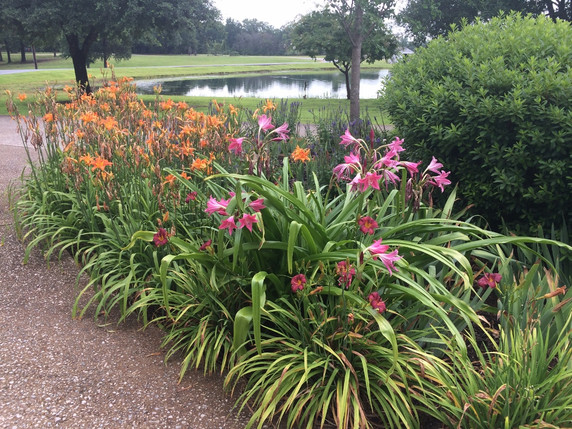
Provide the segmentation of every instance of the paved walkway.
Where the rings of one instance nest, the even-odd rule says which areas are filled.
[[[181,384],[177,384],[180,361],[172,360],[165,366],[160,348],[162,333],[153,327],[143,331],[134,319],[118,326],[112,321],[97,323],[90,314],[82,320],[71,320],[71,310],[75,297],[74,287],[78,268],[71,258],[64,257],[62,261],[52,261],[49,265],[36,250],[27,265],[22,264],[24,249],[15,234],[12,217],[8,209],[8,190],[26,167],[26,155],[14,123],[7,117],[0,118],[0,428],[189,428],[204,429],[217,428],[232,429],[245,428],[245,416],[237,417],[232,407],[233,401],[222,391],[222,378],[218,376],[205,377],[201,372],[189,371]]]

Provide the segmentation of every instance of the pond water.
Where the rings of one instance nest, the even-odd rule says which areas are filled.
[[[309,98],[346,98],[346,89],[344,76],[340,71],[331,73],[309,74],[267,75],[233,77],[191,77],[156,80],[141,80],[136,82],[138,94],[153,94],[153,86],[162,85],[162,95],[175,95],[221,97],[293,98],[301,98],[305,96]],[[361,73],[360,98],[377,98],[377,92],[382,88],[382,79],[390,73],[387,69],[377,71],[366,71]]]

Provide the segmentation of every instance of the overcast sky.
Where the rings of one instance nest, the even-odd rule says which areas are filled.
[[[306,14],[318,8],[317,4],[324,3],[320,0],[211,0],[215,7],[221,11],[224,22],[228,17],[240,22],[246,19],[256,19],[269,24],[276,28],[280,28],[286,24],[296,19],[297,16]]]

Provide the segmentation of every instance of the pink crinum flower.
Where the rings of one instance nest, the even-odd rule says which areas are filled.
[[[277,134],[277,137],[272,140],[276,141],[282,140],[284,141],[288,139],[288,135],[289,131],[288,127],[288,123],[285,122],[284,124],[279,127],[275,128],[272,132]]]
[[[228,229],[229,236],[233,234],[232,233],[237,227],[234,216],[230,216],[222,221],[219,227],[219,229]]]
[[[230,200],[226,200],[222,199],[219,201],[215,199],[215,198],[211,196],[208,201],[207,204],[207,209],[204,211],[206,212],[210,215],[211,215],[216,212],[217,213],[221,215],[224,215],[228,216],[226,209],[228,205]]]
[[[430,183],[440,188],[442,193],[443,191],[444,193],[444,186],[451,184],[451,181],[446,178],[449,176],[450,172],[446,172],[442,170],[441,170],[437,176],[433,176],[429,182]]]
[[[240,138],[231,138],[230,141],[228,148],[229,150],[230,151],[238,155],[242,152],[242,144],[244,140],[244,136]]]
[[[366,248],[365,251],[368,251],[371,255],[373,259],[378,259],[382,261],[385,266],[388,270],[390,275],[392,275],[394,271],[399,271],[395,268],[394,263],[401,259],[401,255],[400,257],[397,250],[393,250],[392,252],[386,253],[389,249],[389,245],[381,245],[382,239],[378,240],[375,240],[373,244]]]
[[[265,131],[271,130],[274,127],[271,122],[272,118],[264,114],[263,114],[259,116],[258,120],[259,128]]]
[[[258,212],[267,207],[264,204],[264,200],[260,198],[253,201],[249,204],[249,206],[253,211]]]
[[[255,215],[244,213],[241,219],[239,219],[239,228],[243,228],[246,227],[251,233],[252,231],[252,226],[253,224],[258,222],[258,221]]]
[[[356,143],[357,141],[351,134],[349,130],[349,128],[347,128],[344,134],[345,135],[340,136],[341,140],[340,144],[345,146],[347,147],[348,145]]]

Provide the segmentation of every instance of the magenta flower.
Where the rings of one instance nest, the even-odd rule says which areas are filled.
[[[240,137],[242,138],[232,138],[230,139],[230,143],[228,147],[229,151],[230,151],[238,155],[242,152],[242,145],[244,138],[245,137]]]
[[[440,171],[439,175],[437,176],[433,176],[429,182],[430,183],[440,188],[442,193],[443,191],[444,193],[444,186],[451,184],[451,181],[446,178],[449,176],[450,172]]]
[[[195,191],[191,191],[193,192],[188,193],[186,197],[185,202],[188,203],[191,201],[192,201],[196,200],[197,196],[197,192]]]
[[[375,172],[367,172],[365,177],[355,180],[361,192],[364,192],[371,186],[373,189],[380,190],[379,183],[383,175],[380,175]]]
[[[379,240],[375,240],[373,244],[364,250],[367,251],[371,254],[372,258],[381,260],[385,266],[388,270],[390,275],[392,275],[394,271],[398,271],[393,264],[402,258],[398,254],[397,249],[389,253],[385,253],[389,250],[389,245],[381,245],[382,239]]]
[[[296,274],[291,280],[291,289],[293,293],[303,290],[305,285],[307,282],[307,280],[304,274]]]
[[[336,273],[339,277],[338,280],[338,284],[343,287],[347,290],[350,286],[354,275],[355,277],[356,271],[352,265],[345,261],[339,261],[336,266]]]
[[[216,212],[221,215],[226,216],[228,216],[226,209],[228,205],[230,200],[226,200],[222,199],[218,201],[214,198],[211,195],[207,203],[207,209],[204,211],[206,212],[210,215],[211,215]]]
[[[288,128],[288,123],[285,122],[284,124],[279,127],[275,128],[272,132],[277,134],[277,137],[273,139],[274,141],[283,140],[287,140],[289,131]]]
[[[211,247],[212,241],[213,240],[208,240],[200,246],[199,251],[203,251],[209,249]]]
[[[230,216],[222,221],[220,225],[219,224],[219,229],[228,229],[229,236],[230,235],[232,235],[233,230],[237,229],[237,225],[236,225],[234,216]]]
[[[261,130],[267,131],[273,128],[275,128],[274,127],[271,122],[272,118],[268,117],[264,114],[263,114],[259,116],[258,121],[259,126]]]
[[[167,244],[169,235],[165,228],[159,228],[157,232],[155,233],[153,237],[153,241],[156,247],[159,247]]]
[[[401,152],[405,150],[402,146],[404,139],[400,139],[400,138],[396,136],[394,140],[388,145],[389,148],[397,154],[399,152]]]
[[[383,169],[382,172],[383,176],[386,181],[389,181],[395,185],[397,183],[396,182],[400,181],[400,177],[398,175],[391,171],[387,169]]]
[[[437,174],[441,173],[440,172],[440,169],[444,166],[440,163],[439,163],[435,157],[432,157],[432,159],[430,163],[426,169],[425,168],[425,172],[427,171],[431,171]]]
[[[351,134],[349,130],[349,128],[347,128],[344,134],[345,135],[340,136],[341,140],[340,144],[346,146],[346,147],[350,144],[357,142],[357,141]]]
[[[266,207],[264,204],[264,200],[262,199],[256,199],[249,204],[249,207],[256,212],[259,212]]]
[[[416,173],[418,173],[418,168],[421,163],[421,161],[417,162],[417,163],[406,161],[400,161],[399,164],[400,165],[406,168],[410,175],[412,176]]]
[[[378,223],[372,218],[368,216],[364,216],[364,217],[359,218],[358,223],[360,229],[364,234],[368,234],[372,235],[375,233],[375,229],[378,227]]]
[[[359,156],[352,153],[348,156],[344,156],[344,160],[345,162],[334,167],[333,172],[336,176],[338,180],[349,180],[349,173],[352,171],[357,171],[361,170],[360,160]]]
[[[386,305],[384,301],[380,297],[378,292],[373,292],[368,296],[368,300],[372,308],[376,309],[379,313],[383,313],[386,309]]]
[[[496,287],[503,277],[500,274],[496,273],[485,273],[477,282],[477,283],[480,287],[485,288],[488,286],[491,288],[496,288]]]
[[[240,219],[239,220],[239,228],[243,228],[246,227],[251,233],[252,231],[252,226],[253,224],[258,222],[258,221],[255,215],[244,213],[242,218]]]
[[[381,167],[393,168],[397,167],[399,164],[399,162],[393,158],[398,154],[395,150],[390,150],[378,161],[374,164],[374,168],[383,168]]]

